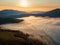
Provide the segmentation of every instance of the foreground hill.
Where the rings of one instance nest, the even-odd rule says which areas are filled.
[[[23,19],[18,19],[20,20],[13,18],[0,18],[0,25],[3,24],[15,23],[18,23],[24,21]]]
[[[52,45],[50,42],[48,43],[48,41],[43,36],[40,36],[40,39],[34,37],[33,35],[29,35],[29,34],[27,34],[20,31],[16,31],[16,30],[15,31],[13,30],[0,29],[0,45]],[[49,43],[50,43],[50,44]]]

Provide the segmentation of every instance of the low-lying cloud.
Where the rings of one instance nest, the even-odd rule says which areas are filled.
[[[11,24],[1,25],[0,26],[6,29],[13,29],[23,31],[23,32],[35,35],[40,35],[47,36],[51,41],[53,39],[54,42],[59,45],[60,43],[60,34],[59,36],[60,32],[60,25],[59,27],[60,23],[60,18],[51,18],[41,17],[37,17],[32,16],[23,18],[21,18],[25,20],[24,21],[20,23],[15,24]]]

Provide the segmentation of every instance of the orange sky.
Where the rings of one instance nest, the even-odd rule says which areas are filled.
[[[60,0],[0,0],[0,10],[9,9],[17,10],[30,12],[31,11],[47,11],[52,10],[56,8],[60,8]],[[27,5],[28,5],[28,6],[27,7]],[[25,7],[24,8],[24,6],[25,6]]]
[[[35,11],[48,11],[56,8],[52,7],[54,6],[51,7],[47,6],[35,7],[23,7],[10,5],[0,5],[0,10],[9,9],[17,10],[22,11],[28,11],[26,12]],[[57,6],[54,7],[59,8]]]

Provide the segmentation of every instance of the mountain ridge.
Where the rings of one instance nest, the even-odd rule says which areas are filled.
[[[23,11],[13,10],[4,10],[0,11],[0,17],[6,18],[4,17],[13,18],[18,18],[31,16],[40,16],[47,17],[45,16],[52,17],[60,17],[60,9],[58,8],[56,9],[54,9],[50,11],[45,12],[37,11],[32,12],[28,13]]]

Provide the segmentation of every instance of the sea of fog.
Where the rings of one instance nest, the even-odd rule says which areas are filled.
[[[24,19],[24,21],[19,23],[9,24],[0,25],[2,28],[7,29],[19,30],[24,32],[27,33],[37,35],[46,35],[47,36],[52,40],[58,45],[60,45],[60,18],[54,18],[44,17],[40,17],[28,16],[30,17],[18,18],[16,19]]]

